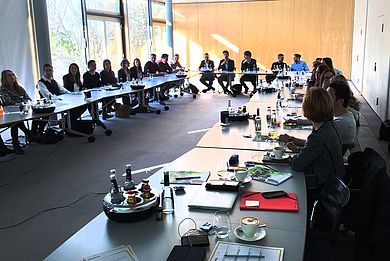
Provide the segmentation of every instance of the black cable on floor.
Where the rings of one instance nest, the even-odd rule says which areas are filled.
[[[43,213],[47,212],[64,208],[69,207],[76,203],[80,201],[87,196],[91,194],[96,195],[104,195],[108,193],[106,192],[89,192],[76,200],[66,205],[59,206],[46,209],[42,210],[31,216],[19,222],[12,225],[1,227],[0,226],[0,230],[3,230],[15,227],[26,222],[31,219]]]
[[[18,181],[18,179],[26,175],[32,171],[37,168],[47,159],[55,153],[55,152],[62,143],[60,142],[58,142],[54,149],[50,152],[34,166],[30,169],[26,171],[15,179],[14,180],[7,183],[0,184],[0,187],[8,186],[12,185]]]

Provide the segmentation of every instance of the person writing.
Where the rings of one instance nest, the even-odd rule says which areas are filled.
[[[19,81],[14,72],[10,70],[4,70],[1,74],[1,80],[0,95],[2,99],[4,106],[13,105],[20,105],[27,102],[32,101],[28,95],[23,87],[19,83]],[[13,147],[13,151],[17,154],[25,154],[21,147],[19,142],[18,135],[18,129],[21,129],[24,133],[28,141],[31,134],[23,122],[19,122],[19,123],[12,125],[10,129]]]
[[[257,76],[255,75],[245,74],[246,73],[245,72],[252,71],[256,71],[257,69],[257,62],[256,60],[252,58],[252,55],[250,51],[245,51],[244,54],[244,59],[241,63],[241,71],[244,72],[240,79],[240,84],[244,87],[245,91],[244,93],[247,94],[249,90],[249,89],[245,82],[249,81],[253,85],[253,89],[251,93],[252,96],[256,91],[256,84]]]
[[[200,78],[200,82],[208,88],[202,90],[203,93],[205,93],[210,90],[216,91],[214,90],[216,89],[212,87],[213,82],[215,78],[214,73],[211,71],[214,70],[214,63],[213,61],[209,59],[209,55],[210,54],[206,53],[204,55],[204,60],[202,60],[199,66],[199,70],[203,73],[202,74]]]
[[[309,69],[307,63],[305,61],[301,60],[301,55],[297,53],[295,53],[293,58],[294,62],[290,65],[291,71],[309,71]]]
[[[80,77],[81,77],[79,67],[76,63],[71,63],[68,70],[68,74],[64,75],[63,78],[63,84],[64,88],[65,88],[71,92],[79,91],[82,89],[82,85]]]
[[[233,72],[235,69],[235,65],[234,60],[230,59],[229,57],[229,53],[226,49],[223,52],[224,59],[220,60],[219,67],[218,65],[218,70],[220,70],[228,72]],[[232,93],[228,88],[231,84],[231,83],[234,79],[235,75],[233,74],[221,74],[218,78],[218,82],[221,86],[225,94],[232,94]],[[226,82],[226,86],[224,85],[224,81]]]
[[[306,140],[299,139],[288,135],[280,135],[280,140],[287,142],[288,149],[299,154],[292,159],[292,169],[295,171],[304,172],[308,189],[312,189],[314,193],[319,192],[323,185],[327,180],[330,175],[336,175],[342,177],[345,173],[342,158],[342,144],[336,127],[333,122],[334,110],[334,102],[330,93],[323,89],[318,87],[313,87],[307,90],[302,104],[302,108],[304,116],[313,123],[313,130]]]

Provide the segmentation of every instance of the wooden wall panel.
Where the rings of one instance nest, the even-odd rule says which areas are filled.
[[[310,65],[316,57],[329,56],[333,58],[335,66],[343,71],[345,75],[349,77],[351,58],[353,8],[354,0],[280,0],[276,1],[264,1],[186,4],[174,4],[174,10],[185,15],[179,19],[175,14],[174,28],[176,35],[185,35],[187,43],[185,50],[186,56],[185,63],[193,68],[197,67],[202,57],[203,52],[209,52],[212,58],[216,63],[222,56],[222,51],[227,48],[238,65],[241,61],[245,50],[251,50],[254,57],[262,64],[269,68],[272,62],[276,60],[277,54],[281,52],[285,54],[285,61],[290,64],[294,53],[301,53],[304,60]],[[212,36],[218,35],[239,48],[238,54],[224,42]],[[174,48],[176,52],[183,51],[182,47]]]
[[[348,1],[330,0],[323,0],[323,11],[321,35],[321,50],[320,52],[322,56],[329,56],[333,58],[333,62],[335,66],[343,71],[345,75],[350,76],[352,39],[354,2],[352,0]]]
[[[302,54],[302,59],[308,63],[309,69],[314,59],[321,56],[320,52],[321,48],[321,24],[323,13],[322,15],[322,10],[323,0],[313,0],[309,1],[305,0],[295,0],[295,5],[294,9],[296,10],[294,17],[293,45],[293,51]],[[288,61],[292,62],[292,57],[290,56]]]
[[[251,2],[243,4],[243,30],[242,51],[237,62],[239,65],[243,59],[243,51],[247,50],[251,50],[253,56],[260,64],[264,64],[269,67],[268,62],[266,55],[268,55],[268,13],[267,2]]]

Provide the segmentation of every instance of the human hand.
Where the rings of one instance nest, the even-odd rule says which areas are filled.
[[[287,145],[287,146],[291,151],[295,153],[299,152],[299,150],[297,146],[292,142],[288,142]]]
[[[284,142],[288,142],[292,140],[293,137],[288,135],[289,134],[282,134],[279,136],[279,140]]]

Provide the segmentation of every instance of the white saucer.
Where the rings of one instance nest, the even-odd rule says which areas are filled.
[[[234,172],[220,171],[217,175],[223,178],[224,179],[232,180],[237,181],[238,181],[235,176],[235,173]],[[251,181],[252,179],[253,178],[249,175],[247,175],[245,179],[242,181],[240,182],[245,183],[247,183]]]
[[[235,228],[234,233],[236,237],[244,241],[248,241],[250,242],[257,241],[262,239],[266,236],[266,232],[264,228],[258,228],[258,229],[255,233],[253,237],[249,237],[245,236],[245,235],[241,229],[241,227],[239,226]]]
[[[252,179],[252,177],[248,175],[247,175],[245,179],[242,181],[241,182],[243,183],[247,183],[251,181]],[[232,178],[232,180],[238,181],[234,175]]]
[[[275,158],[275,156],[272,152],[269,156],[273,159],[276,160],[284,160],[290,157],[290,155],[286,153],[281,157],[283,158]]]

